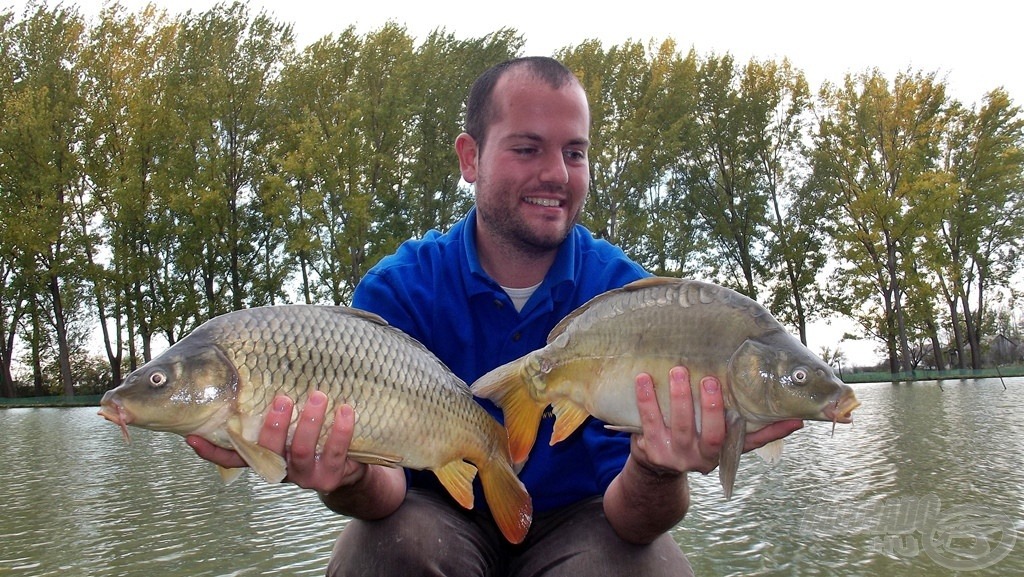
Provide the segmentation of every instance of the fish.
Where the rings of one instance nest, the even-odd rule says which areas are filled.
[[[257,444],[258,433],[276,394],[285,394],[295,402],[288,437],[290,445],[301,407],[315,389],[328,395],[327,421],[318,442],[322,448],[336,406],[351,404],[356,419],[348,457],[363,463],[432,471],[455,500],[466,509],[474,508],[473,481],[479,471],[484,497],[504,537],[514,544],[523,540],[532,522],[532,500],[512,466],[506,429],[478,403],[465,383],[418,341],[371,313],[350,307],[313,305],[278,305],[237,310],[210,319],[125,378],[122,384],[102,396],[99,415],[119,426],[128,442],[128,426],[202,437],[219,446],[235,450],[253,470],[270,483],[282,482],[287,464],[281,456]],[[243,470],[221,468],[221,475],[228,483]]]
[[[596,417],[612,430],[641,433],[641,423],[635,395],[635,376],[643,372],[651,375],[659,404],[667,418],[669,402],[667,376],[673,366],[685,366],[689,370],[696,425],[700,429],[699,383],[705,376],[716,376],[722,385],[727,435],[719,457],[719,478],[727,499],[731,498],[746,434],[783,419],[802,419],[852,423],[852,411],[860,405],[852,389],[835,376],[833,369],[790,334],[761,304],[727,287],[704,281],[656,276],[642,279],[596,296],[566,316],[549,333],[546,345],[484,374],[470,386],[474,395],[493,401],[503,413],[514,464],[521,467],[535,443],[539,422],[549,405],[555,417],[550,445],[566,440],[588,417]],[[782,439],[758,449],[769,462],[781,455]]]

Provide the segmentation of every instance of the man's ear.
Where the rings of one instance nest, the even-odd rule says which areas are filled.
[[[474,138],[467,133],[463,132],[457,138],[455,142],[455,148],[459,161],[462,178],[468,183],[472,183],[477,180],[477,176],[478,155],[479,149]]]

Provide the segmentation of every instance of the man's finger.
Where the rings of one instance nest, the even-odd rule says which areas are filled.
[[[187,444],[195,451],[198,456],[206,460],[226,468],[236,468],[244,467],[248,466],[238,453],[232,450],[220,447],[196,435],[190,435],[186,437]]]
[[[726,424],[725,419],[724,402],[720,384],[716,377],[708,376],[701,379],[701,420],[700,449],[702,454],[707,458],[716,458],[724,441]]]
[[[289,451],[289,459],[298,471],[307,471],[312,469],[316,456],[317,446],[327,408],[327,397],[322,391],[314,391],[307,400],[300,413]]]
[[[272,406],[265,419],[259,435],[258,443],[262,446],[283,455],[286,447],[288,431],[291,421],[293,402],[288,396],[279,395],[274,398]]]

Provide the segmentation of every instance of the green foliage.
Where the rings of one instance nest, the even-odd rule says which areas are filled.
[[[88,24],[71,8],[32,4],[22,17],[0,12],[0,395],[12,396],[16,375],[35,393],[92,391],[111,383],[207,319],[232,309],[289,302],[345,304],[365,271],[407,238],[450,226],[472,206],[472,190],[461,181],[453,149],[470,83],[488,66],[521,53],[525,40],[511,28],[464,40],[440,29],[419,40],[395,22],[361,35],[352,26],[297,49],[291,26],[236,1],[173,16],[149,6],[133,13],[114,3]],[[801,72],[785,61],[736,62],[732,56],[683,53],[672,39],[607,46],[593,39],[555,54],[579,75],[592,106],[591,191],[582,219],[596,235],[615,242],[656,275],[705,277],[758,297],[805,339],[808,320],[834,314],[851,315],[889,350],[891,367],[905,370],[923,360],[924,351],[956,350],[956,358],[978,362],[985,335],[996,329],[995,309],[1013,299],[1024,234],[1024,119],[1008,95],[996,89],[975,110],[949,99],[933,74],[907,72],[890,81],[872,70],[824,86],[815,100]],[[83,344],[99,331],[105,359],[88,359]]]

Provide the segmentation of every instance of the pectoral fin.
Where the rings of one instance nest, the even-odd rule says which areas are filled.
[[[233,447],[251,468],[267,481],[271,483],[279,483],[286,477],[286,462],[282,456],[245,438],[237,427],[237,423],[228,423],[227,433],[232,443]],[[224,478],[224,472],[221,477]]]
[[[624,425],[622,426],[606,424],[605,427],[606,429],[615,431],[619,432],[623,432],[633,434],[642,434],[642,427]]]
[[[774,464],[780,460],[783,451],[784,443],[784,439],[777,439],[755,450],[755,451],[764,461],[770,464]]]
[[[720,453],[719,472],[720,481],[725,493],[726,499],[730,499],[739,465],[739,460],[743,450],[746,431],[746,423],[740,413],[729,408],[726,412],[726,437]]]
[[[348,450],[347,456],[353,460],[367,464],[372,464],[385,466],[395,468],[403,461],[403,457],[399,456],[376,453],[372,453]]]
[[[222,480],[225,484],[229,484],[236,480],[245,470],[245,468],[230,468],[222,467],[218,465],[217,468]]]

